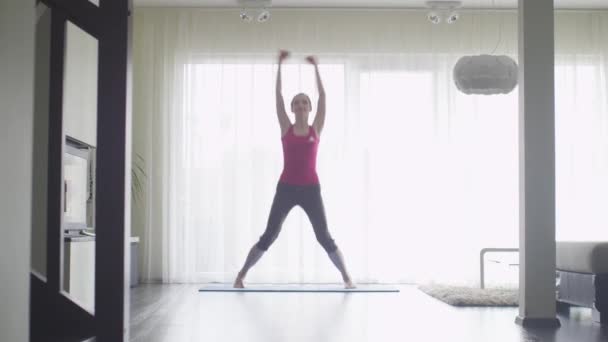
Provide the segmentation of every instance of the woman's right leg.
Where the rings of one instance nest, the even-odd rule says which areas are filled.
[[[245,263],[242,268],[238,273],[237,277],[234,283],[234,288],[243,288],[244,286],[243,281],[251,267],[261,258],[264,253],[276,239],[280,232],[283,223],[290,210],[295,206],[295,202],[287,187],[281,184],[278,184],[277,188],[270,212],[265,232],[260,237],[259,241],[250,249]]]
[[[257,247],[257,244],[250,249],[244,265],[237,275],[234,285],[235,288],[244,288],[243,281],[246,275],[248,270],[261,258],[265,251]]]

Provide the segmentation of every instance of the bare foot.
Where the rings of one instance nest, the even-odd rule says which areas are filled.
[[[356,287],[356,285],[350,280],[346,280],[345,282],[344,280],[345,289],[355,289]]]
[[[239,274],[235,280],[234,284],[233,285],[234,288],[244,288],[243,279],[243,277]]]

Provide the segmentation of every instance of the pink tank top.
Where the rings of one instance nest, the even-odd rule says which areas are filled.
[[[292,124],[288,130],[282,138],[282,142],[284,159],[284,167],[280,178],[280,182],[296,185],[310,185],[319,184],[319,181],[316,170],[316,161],[319,139],[313,127],[309,125],[309,131],[307,135],[303,136],[294,135],[293,126]]]

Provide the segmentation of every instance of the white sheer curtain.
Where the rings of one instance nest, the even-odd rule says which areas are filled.
[[[278,47],[293,50],[295,55],[283,69],[284,95],[288,102],[295,93],[304,91],[317,101],[312,68],[302,63],[305,54],[318,54],[328,99],[326,128],[321,139],[318,167],[330,230],[345,255],[349,269],[357,282],[428,282],[476,283],[478,276],[478,255],[480,247],[517,247],[518,221],[517,90],[506,96],[465,96],[456,90],[451,77],[452,67],[461,55],[497,52],[516,57],[516,15],[512,13],[469,13],[455,27],[427,25],[422,11],[349,11],[293,10],[273,11],[273,19],[265,25],[243,25],[234,10],[200,10],[138,9],[135,14],[134,85],[134,150],[146,159],[147,177],[145,200],[134,206],[134,230],[142,237],[141,262],[144,280],[171,282],[232,281],[248,250],[263,232],[283,161],[274,105],[275,58]],[[606,73],[608,14],[566,13],[556,16],[556,79],[558,195],[558,239],[605,239],[608,220],[603,210],[608,198],[608,151]],[[337,282],[339,275],[315,239],[309,221],[301,209],[295,208],[286,220],[280,237],[248,276],[248,282]]]
[[[556,150],[558,151],[556,160],[557,240],[608,240],[608,99],[608,70],[607,55],[574,55],[572,56],[561,56],[557,59],[556,76]]]

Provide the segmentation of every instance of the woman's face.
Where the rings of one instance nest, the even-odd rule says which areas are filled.
[[[308,113],[312,110],[310,101],[309,97],[305,94],[302,93],[297,95],[293,98],[291,105],[291,108],[293,113],[301,115],[302,114]]]

